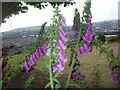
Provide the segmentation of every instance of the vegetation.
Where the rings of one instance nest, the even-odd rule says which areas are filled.
[[[86,79],[82,82],[82,84],[75,80],[74,82],[80,83],[79,84],[81,87],[82,85],[82,88],[88,87],[89,88],[115,88],[117,87],[115,83],[113,82],[112,77],[108,68],[108,63],[106,61],[105,54],[103,54],[100,56],[99,57],[99,52],[96,51],[95,47],[93,47],[93,51],[92,52],[85,55],[85,57],[78,55],[78,58],[81,63],[80,69],[82,73],[86,75]],[[48,70],[45,69],[44,65],[47,64],[47,59],[49,59],[45,56],[38,60],[36,67],[35,65],[35,70],[32,71],[29,76],[33,75],[34,73],[35,78],[33,82],[30,85],[26,85],[30,88],[44,88],[45,84],[49,81],[45,78],[48,77]],[[15,78],[11,80],[11,84],[10,84],[9,88],[23,88],[25,84],[24,80],[21,75],[20,75]],[[8,56],[9,65],[13,65],[13,63],[16,64],[16,60],[18,60],[18,58],[21,60],[23,60],[25,57],[29,52],[30,51],[23,51],[23,53],[22,54],[12,55],[13,56]],[[59,79],[63,89],[67,78],[69,66],[69,64],[67,61],[66,67],[65,65],[65,70],[63,72],[64,74],[57,79]],[[109,47],[114,50],[114,53],[117,57],[118,55],[118,43],[116,43],[106,44],[102,46]],[[65,49],[66,55],[69,59],[70,61],[70,55],[71,53],[70,48]],[[76,51],[79,52],[79,50]],[[8,68],[7,66],[6,69]],[[25,83],[27,84],[27,82]],[[20,58],[21,56],[21,59]]]
[[[105,43],[106,39],[105,35],[104,34],[100,34],[97,38],[99,38],[97,39],[103,43]]]
[[[120,40],[120,34],[116,35],[118,36],[112,36],[107,38],[108,42],[119,42]]]
[[[2,2],[2,23],[4,23],[6,18],[8,18],[12,16],[14,13],[16,15],[20,13],[18,12],[25,13],[26,13],[28,9],[28,7],[27,6],[23,6],[23,3],[21,2]],[[23,2],[26,3],[28,5],[30,5],[40,9],[40,10],[43,9],[48,6],[48,3],[46,2]],[[48,2],[54,7],[56,6],[59,5],[57,6],[64,5],[65,8],[66,6],[75,4],[75,2],[67,1],[69,2]]]
[[[119,75],[120,63],[118,55],[118,53],[116,54],[112,48],[108,47],[104,46],[96,39],[94,34],[92,30],[92,25],[91,20],[92,16],[91,9],[91,0],[90,1],[86,0],[84,9],[82,17],[80,17],[80,13],[79,13],[78,9],[75,9],[75,14],[72,28],[74,41],[67,43],[70,44],[68,49],[66,43],[69,39],[65,36],[66,34],[64,27],[66,26],[65,19],[60,12],[59,7],[55,7],[54,14],[53,19],[52,17],[53,23],[49,25],[52,27],[47,31],[45,33],[44,28],[46,23],[43,24],[43,28],[42,26],[40,32],[38,35],[38,40],[32,44],[31,44],[29,48],[23,52],[19,51],[13,55],[11,55],[16,57],[11,60],[8,59],[12,57],[6,56],[7,60],[4,65],[2,69],[3,69],[3,76],[4,76],[1,81],[4,87],[5,90],[7,88],[5,87],[10,87],[10,85],[13,81],[12,85],[20,80],[22,84],[21,86],[25,87],[25,88],[29,87],[31,88],[38,83],[33,81],[35,81],[42,80],[45,75],[43,86],[41,85],[39,88],[43,87],[46,88],[50,87],[52,90],[57,89],[63,87],[65,87],[65,89],[70,88],[83,88],[92,87],[94,88],[103,87],[102,83],[104,82],[100,79],[106,79],[106,76],[102,77],[102,73],[100,72],[104,72],[104,74],[107,74],[107,71],[105,71],[106,65],[100,66],[100,69],[99,67],[100,63],[96,62],[96,58],[92,63],[91,66],[87,71],[91,69],[92,68],[93,71],[88,74],[88,73],[84,75],[86,68],[84,66],[87,62],[87,66],[89,66],[90,62],[91,61],[85,62],[86,63],[79,62],[83,60],[85,61],[85,58],[87,58],[86,60],[91,60],[94,59],[96,55],[98,60],[99,59],[96,53],[99,53],[99,55],[103,55],[99,58],[105,57],[106,62],[107,64],[107,68],[109,65],[109,77],[110,73],[111,73],[113,81],[117,84],[116,85],[115,87],[119,87],[118,83],[120,79]],[[103,43],[105,42],[104,35],[102,35],[98,37]],[[40,64],[38,68],[36,68],[39,60],[41,65]],[[114,84],[110,83],[107,87],[111,87]],[[85,78],[90,76],[87,75],[92,75],[92,78]],[[83,72],[80,67],[84,67]],[[37,78],[37,74],[35,73],[39,73],[38,75],[39,78]],[[96,48],[95,52],[94,53],[95,46]],[[90,54],[94,54],[92,59],[92,55]],[[88,58],[87,55],[91,55]],[[105,86],[106,88],[106,83],[105,82]],[[113,48],[115,48],[115,44],[114,46]],[[100,52],[96,52],[96,50],[98,51]],[[3,57],[1,61],[4,59]],[[40,62],[45,61],[42,63]],[[40,74],[41,71],[42,74]],[[31,72],[33,71],[34,73]],[[22,77],[23,74],[23,79]]]

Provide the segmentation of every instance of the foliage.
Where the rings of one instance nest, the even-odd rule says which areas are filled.
[[[108,42],[115,42],[120,40],[120,34],[116,35],[118,36],[112,36],[107,38],[108,40]]]
[[[30,76],[30,77],[26,79],[25,83],[25,90],[26,90],[26,88],[30,88],[31,83],[35,80],[35,77],[34,76]]]
[[[54,12],[54,15],[52,19],[53,23],[49,25],[52,27],[48,30],[50,31],[45,32],[44,29],[46,23],[44,23],[39,34],[38,41],[35,43],[31,44],[31,46],[29,49],[30,53],[26,56],[25,60],[17,62],[18,63],[12,66],[9,66],[9,69],[7,73],[5,73],[5,75],[2,81],[5,85],[6,81],[8,85],[10,83],[9,81],[17,75],[17,74],[21,72],[19,71],[26,70],[25,76],[26,78],[32,69],[33,71],[33,66],[35,66],[38,59],[45,55],[49,56],[48,57],[48,64],[47,62],[46,67],[49,71],[49,78],[46,78],[50,81],[46,84],[45,88],[46,88],[50,87],[52,90],[57,89],[61,87],[61,84],[58,79],[59,76],[62,75],[62,71],[65,69],[65,65],[68,60],[68,59],[65,55],[65,51],[64,51],[67,47],[66,43],[68,40],[69,39],[65,36],[66,34],[64,27],[66,26],[65,19],[60,12],[59,7],[53,7],[56,9],[52,12]],[[98,41],[96,39],[92,30],[92,25],[91,20],[92,16],[91,9],[91,0],[88,3],[88,0],[85,2],[85,6],[83,11],[83,15],[84,16],[80,17],[80,12],[79,14],[78,9],[75,9],[74,19],[73,24],[74,22],[72,29],[74,33],[74,39],[73,41],[69,46],[71,50],[69,65],[70,66],[69,71],[68,77],[66,83],[65,89],[69,88],[67,87],[72,87],[81,88],[80,86],[74,83],[69,82],[76,79],[78,79],[80,82],[85,79],[85,75],[80,72],[80,63],[78,60],[78,54],[77,49],[79,48],[80,55],[83,56],[87,53],[92,51],[92,47],[93,45],[96,46],[96,51],[99,47],[100,51],[100,55],[103,53],[107,54],[106,55],[106,59],[109,64],[109,68],[110,68],[113,79],[115,82],[119,82],[119,78],[120,78],[118,74],[119,74],[120,64],[119,57],[114,55],[113,52],[113,50],[108,47],[103,47],[101,43]],[[100,77],[99,70],[93,72],[95,81],[92,83],[95,85],[97,85],[96,81],[99,81]],[[29,87],[29,86],[32,82],[34,79],[34,77],[30,77],[26,80],[25,87]],[[105,35],[101,35],[99,39],[103,40],[102,42],[105,42],[103,39]],[[24,67],[19,66],[24,63]],[[39,4],[37,4],[38,6],[39,8]],[[17,65],[18,67],[18,68],[16,67]]]
[[[4,23],[6,18],[8,18],[12,16],[14,13],[16,15],[20,13],[18,12],[25,13],[26,13],[28,9],[28,7],[27,6],[23,6],[23,3],[19,2],[2,2],[2,23]],[[36,7],[34,8],[39,8],[40,10],[43,9],[48,6],[48,3],[46,2],[24,2],[27,4]],[[75,2],[67,1],[69,2],[48,2],[54,7],[56,6],[59,5],[57,6],[64,5],[65,8],[66,6],[75,4]]]
[[[106,39],[105,35],[104,34],[100,34],[98,37],[98,40],[102,42],[103,43],[105,43]]]

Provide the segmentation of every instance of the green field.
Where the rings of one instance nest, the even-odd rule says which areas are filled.
[[[96,51],[95,47],[93,47],[93,51],[90,53],[88,53],[84,56],[82,56],[79,54],[78,55],[79,60],[81,64],[80,71],[84,74],[86,75],[85,81],[84,79],[80,84],[80,82],[76,80],[77,81],[71,81],[71,83],[75,83],[79,84],[82,88],[88,87],[89,88],[113,88],[117,87],[115,83],[113,82],[110,70],[108,68],[109,63],[107,63],[107,61],[105,57],[106,55],[104,53],[99,56],[99,50]],[[48,83],[48,81],[47,79],[49,75],[48,70],[43,66],[50,60],[46,57],[48,56],[45,56],[38,60],[36,67],[35,65],[35,70],[33,70],[30,74],[30,75],[34,74],[35,78],[35,79],[31,85],[30,87],[33,88],[41,88],[45,87],[46,83]],[[24,87],[24,80],[21,75],[17,75],[19,76],[13,79],[12,79],[11,83],[9,87],[12,88],[20,88]],[[20,54],[7,57],[9,58],[9,66],[11,66],[16,64],[16,60],[23,60],[25,58],[25,54],[27,54],[27,51]],[[65,69],[63,72],[63,73],[59,78],[60,84],[61,82],[61,87],[63,87],[65,86],[68,74],[69,68],[68,63],[69,65],[69,59],[68,61],[66,64]],[[104,44],[105,47],[108,46],[114,50],[114,53],[117,57],[118,55],[118,43],[112,43],[110,44]],[[68,56],[68,58],[70,58],[70,53],[71,55],[70,48],[68,48],[64,51],[66,51],[66,56]],[[79,48],[77,52],[80,53],[79,52]]]

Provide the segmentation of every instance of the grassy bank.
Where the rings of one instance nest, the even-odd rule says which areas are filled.
[[[96,51],[95,47],[93,47],[93,51],[90,53],[88,53],[84,56],[82,56],[79,54],[78,55],[79,60],[81,64],[80,71],[84,74],[86,75],[86,79],[84,80],[82,84],[80,84],[77,80],[75,81],[70,81],[73,82],[79,83],[79,85],[83,87],[83,88],[87,86],[89,88],[93,88],[97,87],[104,88],[112,88],[116,87],[116,83],[115,85],[114,82],[113,82],[110,70],[108,69],[108,65],[107,61],[105,57],[107,55],[103,54],[99,56],[99,50]],[[43,88],[48,81],[47,79],[49,75],[48,70],[43,66],[48,62],[49,58],[48,60],[47,56],[45,56],[38,60],[36,67],[35,65],[35,70],[33,70],[30,74],[30,75],[34,74],[35,75],[35,79],[33,83],[32,82],[31,87],[36,88]],[[24,87],[24,82],[22,78],[22,76],[19,76],[17,77],[11,81],[10,89],[11,88],[17,88]],[[27,54],[27,50],[26,52],[17,55],[9,56],[9,65],[11,66],[16,64],[16,60],[23,60],[25,58],[25,54]],[[69,67],[68,64],[69,60],[65,66],[65,71],[64,69],[63,73],[59,78],[62,87],[64,87],[65,86],[68,74]],[[111,43],[109,44],[104,44],[105,48],[106,47],[110,46],[109,47],[114,50],[114,54],[117,55],[118,55],[118,43]],[[70,48],[68,48],[64,51],[66,51],[66,57],[67,55],[69,59],[70,57],[70,53],[71,55]],[[80,53],[79,52],[79,48],[77,52]]]

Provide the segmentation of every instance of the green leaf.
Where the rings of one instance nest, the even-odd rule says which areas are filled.
[[[111,49],[110,52],[111,56],[113,53],[113,49]]]
[[[73,86],[77,88],[81,88],[79,85],[75,84],[69,84],[68,87]]]
[[[100,56],[103,52],[103,50],[100,50],[99,55]]]
[[[49,69],[49,65],[47,63],[46,65],[45,63],[44,68]]]
[[[58,88],[60,88],[60,86],[61,85],[57,84],[55,86],[56,90]]]
[[[56,78],[60,76],[60,73],[56,73],[54,77]]]
[[[110,61],[110,57],[108,56],[105,58],[107,59],[107,63],[111,62]]]
[[[75,71],[81,67],[79,66],[75,66],[77,67],[74,67],[72,71]]]
[[[96,52],[98,50],[98,46],[96,46]]]
[[[45,88],[47,88],[52,84],[50,82],[46,84]]]
[[[54,76],[53,81],[60,85],[59,81],[58,81]]]

